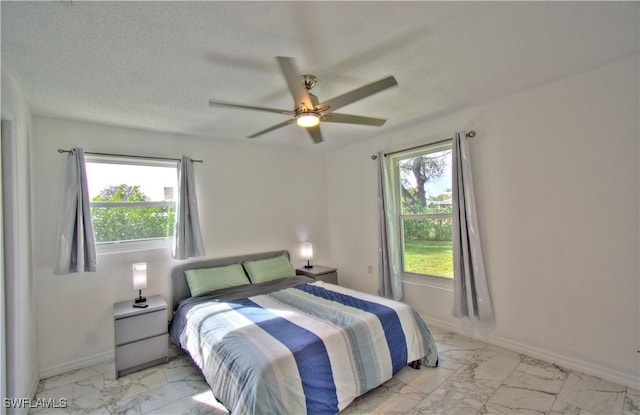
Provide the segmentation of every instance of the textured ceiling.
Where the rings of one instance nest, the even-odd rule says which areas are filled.
[[[382,128],[323,123],[324,142],[315,146],[301,128],[291,125],[257,138],[262,142],[325,150],[348,145],[425,119],[541,85],[639,53],[639,2],[204,2],[84,2],[76,1],[26,2],[1,1],[1,63],[21,85],[34,113],[163,131],[208,136],[211,140],[239,139],[285,120],[285,115],[208,107],[208,99],[293,110],[293,102],[274,56],[294,56],[301,71],[320,78],[313,92],[323,101],[389,75],[394,75],[400,85],[347,106],[339,112],[389,119]]]

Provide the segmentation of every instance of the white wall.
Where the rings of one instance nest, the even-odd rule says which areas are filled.
[[[327,176],[332,265],[339,267],[341,284],[370,292],[377,292],[376,163],[369,157],[378,151],[391,151],[452,136],[453,131],[475,129],[478,136],[470,141],[478,212],[488,277],[496,314],[495,322],[482,324],[451,318],[452,294],[451,287],[405,280],[405,299],[430,321],[459,331],[638,388],[640,339],[639,272],[639,68],[637,56],[510,97],[430,120],[327,154]],[[367,274],[367,264],[372,264],[375,272]]]
[[[303,265],[298,252],[300,241],[313,241],[317,263],[328,262],[329,256],[324,158],[321,153],[288,149],[266,145],[259,141],[249,142],[192,137],[41,117],[34,117],[34,227],[38,236],[34,242],[34,258],[38,305],[38,342],[39,368],[42,378],[95,362],[114,358],[112,306],[114,302],[130,299],[136,295],[131,282],[131,263],[147,261],[149,280],[145,295],[159,294],[170,300],[170,268],[178,262],[170,259],[170,249],[98,255],[98,272],[63,276],[52,275],[55,253],[57,226],[61,213],[61,195],[66,156],[58,153],[57,148],[83,147],[86,151],[174,157],[185,154],[205,161],[195,165],[201,224],[208,258],[281,249],[289,249],[295,266]]]
[[[7,368],[6,389],[7,397],[16,398],[31,398],[35,392],[38,381],[36,344],[35,340],[36,336],[34,282],[31,264],[31,191],[30,178],[31,114],[22,92],[11,75],[2,67],[2,119],[11,122],[12,136],[10,146],[1,148],[13,167],[9,180],[5,185],[12,193],[12,207],[3,206],[3,213],[14,211],[17,217],[11,219],[11,229],[4,227],[3,232],[11,231],[13,237],[4,241],[6,247],[11,243],[10,250],[12,254],[13,272],[4,275],[6,303],[6,358]],[[21,408],[14,411],[26,413],[27,408]]]

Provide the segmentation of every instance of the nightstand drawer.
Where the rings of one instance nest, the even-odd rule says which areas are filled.
[[[332,272],[330,273],[321,274],[314,277],[317,278],[315,279],[329,283],[336,284],[337,286],[338,282],[337,272]]]
[[[311,277],[317,280],[338,285],[338,278],[337,269],[332,267],[328,267],[320,265],[315,265],[309,268],[303,267],[295,269],[298,275],[303,275]]]
[[[160,359],[166,359],[168,355],[168,335],[164,334],[159,336],[136,342],[116,347],[115,351],[116,371],[119,372],[123,370],[149,362],[153,362]]]
[[[166,310],[162,310],[138,315],[132,317],[128,317],[115,320],[115,344],[118,346],[142,339],[165,333],[167,332]]]

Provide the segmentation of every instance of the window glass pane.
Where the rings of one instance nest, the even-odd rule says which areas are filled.
[[[90,199],[92,200],[97,196],[101,196],[100,200],[113,198],[134,201],[140,198],[141,193],[146,201],[173,201],[177,185],[177,171],[175,166],[153,166],[86,162],[86,168]],[[119,189],[126,193],[113,194],[117,191],[113,188],[122,186],[127,185],[130,189]],[[132,188],[136,186],[139,188],[134,192]]]
[[[90,199],[92,203],[114,202],[108,206],[97,204],[91,207],[92,220],[96,241],[98,243],[152,239],[172,237],[174,232],[175,212],[175,196],[177,188],[177,173],[176,166],[156,166],[98,162],[87,162],[86,167]]]
[[[451,278],[453,277],[453,254],[452,231],[452,218],[434,219],[403,219],[403,255],[404,271],[407,272]]]
[[[452,183],[451,148],[442,146],[399,157],[398,163],[400,186],[399,203],[401,207],[402,235],[402,253],[404,272],[449,278],[453,278],[452,209]]]

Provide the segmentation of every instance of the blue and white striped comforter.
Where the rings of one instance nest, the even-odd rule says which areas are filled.
[[[410,362],[418,360],[429,367],[437,364],[436,346],[423,320],[406,304],[321,282],[302,284],[272,292],[228,301],[198,301],[178,308],[183,324],[172,324],[172,335],[191,356],[203,373],[215,396],[234,414],[332,414],[342,410],[357,397],[389,379]]]

